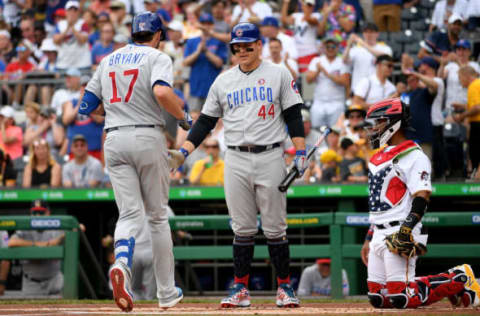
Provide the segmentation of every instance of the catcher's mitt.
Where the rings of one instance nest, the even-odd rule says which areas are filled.
[[[415,242],[410,234],[409,236],[409,240],[404,240],[401,238],[399,238],[400,232],[396,232],[387,236],[385,239],[386,245],[390,252],[397,254],[407,259],[416,256],[424,255],[427,251],[426,246],[420,243]]]

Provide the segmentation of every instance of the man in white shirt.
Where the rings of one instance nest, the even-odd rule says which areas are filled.
[[[392,74],[394,65],[392,56],[386,55],[381,55],[377,57],[376,64],[376,72],[373,74],[360,80],[353,90],[353,104],[361,105],[364,109],[368,109],[370,105],[380,101],[391,97],[396,93],[396,89],[392,82],[388,79]]]
[[[336,38],[332,37],[328,37],[324,40],[325,54],[319,57],[315,57],[310,63],[306,75],[306,81],[309,83],[316,83],[314,94],[313,104],[310,110],[311,114],[312,127],[317,128],[324,126],[334,126],[345,109],[345,89],[350,85],[350,77],[347,67],[343,62],[342,57],[338,55],[339,48],[339,44]]]
[[[441,0],[436,3],[433,13],[429,30],[431,32],[435,29],[446,29],[448,23],[447,22],[450,15],[455,14],[465,19],[468,11],[467,10],[468,0]],[[475,2],[474,0],[470,0],[470,2]]]
[[[280,32],[278,19],[272,16],[264,18],[261,24],[260,31],[265,40],[263,47],[262,56],[263,59],[267,59],[270,57],[269,40],[274,38],[279,39],[283,47],[282,56],[288,53],[288,57],[294,60],[298,59],[298,53],[295,42],[294,38],[282,32]]]
[[[301,7],[301,11],[288,15],[288,8],[290,0],[284,0],[281,11],[281,20],[285,25],[294,26],[294,37],[298,54],[299,71],[302,73],[306,71],[311,60],[318,55],[317,34],[318,36],[317,26],[321,18],[321,14],[314,11],[315,0],[310,0],[300,1]]]
[[[232,27],[238,23],[247,22],[258,24],[267,16],[272,16],[272,9],[268,4],[263,2],[259,2],[255,0],[238,0],[238,4],[234,7],[232,15],[232,21],[231,25]]]
[[[53,37],[55,44],[59,46],[57,61],[57,69],[64,72],[67,68],[74,67],[81,70],[90,71],[91,63],[91,57],[88,40],[88,34],[85,28],[83,19],[80,18],[79,1],[70,0],[66,4],[65,8],[66,12],[66,19],[58,22],[56,26],[55,33]]]
[[[286,68],[291,73],[294,80],[296,80],[298,76],[298,64],[291,57],[290,59],[288,53],[283,54],[283,45],[281,41],[277,38],[273,38],[269,40],[268,48],[270,52],[270,57],[267,59]]]
[[[352,91],[354,88],[362,78],[367,77],[375,73],[375,63],[377,57],[384,54],[392,56],[392,50],[389,46],[382,42],[377,42],[377,40],[379,35],[378,28],[374,23],[368,22],[363,28],[363,39],[357,35],[353,33],[350,35],[344,55],[344,60],[345,64],[351,67],[352,78],[351,83],[351,87]]]
[[[80,83],[81,73],[78,69],[74,68],[69,68],[65,74],[65,88],[56,90],[55,91],[52,97],[51,106],[54,109],[57,116],[61,116],[63,111],[63,104],[74,99],[79,99],[81,85]]]

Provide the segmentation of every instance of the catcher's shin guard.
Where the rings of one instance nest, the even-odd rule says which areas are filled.
[[[464,271],[454,270],[450,272],[441,273],[436,275],[432,275],[419,278],[418,283],[423,283],[427,286],[428,290],[428,294],[427,299],[424,305],[429,305],[439,301],[446,297],[458,294],[460,292],[464,289],[464,285],[467,280],[467,276],[462,272]]]
[[[391,308],[392,306],[389,301],[382,292],[385,288],[386,287],[382,284],[374,282],[367,281],[368,289],[368,298],[371,305],[375,308]]]
[[[404,282],[387,282],[386,286],[388,291],[387,297],[394,308],[404,309],[405,308],[415,308],[423,304],[426,300],[426,292],[427,290],[425,286],[418,284],[414,282],[410,282],[408,285]]]

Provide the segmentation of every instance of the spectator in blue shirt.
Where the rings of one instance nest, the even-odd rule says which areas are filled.
[[[436,31],[432,33],[427,37],[418,54],[418,58],[421,59],[424,57],[429,56],[433,57],[436,61],[440,63],[442,57],[447,57],[450,53],[454,55],[454,48],[456,44],[459,40],[463,25],[463,21],[461,17],[456,14],[452,14],[448,20],[447,32],[440,31]]]
[[[115,32],[113,24],[111,22],[107,22],[102,25],[100,32],[100,39],[92,48],[91,53],[92,63],[94,70],[98,66],[101,60],[107,55],[114,51],[114,45],[113,40]]]
[[[200,112],[208,93],[209,88],[222,69],[222,66],[226,63],[228,52],[226,44],[214,38],[207,35],[214,28],[214,20],[211,14],[204,13],[198,18],[203,30],[201,36],[189,39],[186,43],[183,66],[191,66],[190,81],[190,96],[189,103],[191,111]]]

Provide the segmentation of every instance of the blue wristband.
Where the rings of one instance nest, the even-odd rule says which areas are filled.
[[[296,155],[298,156],[302,155],[306,155],[306,150],[296,150]]]
[[[185,159],[188,157],[189,153],[186,149],[182,148],[180,148],[179,151],[184,155]]]

